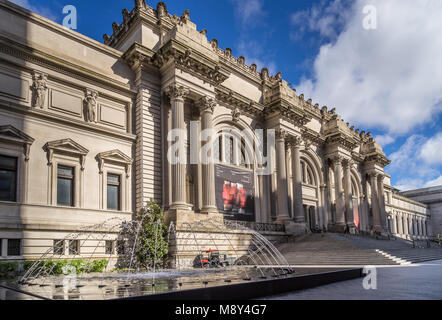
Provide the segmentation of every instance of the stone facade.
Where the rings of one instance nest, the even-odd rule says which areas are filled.
[[[0,1],[0,155],[16,161],[16,197],[0,202],[0,237],[3,241],[1,259],[33,259],[51,248],[54,240],[62,238],[81,227],[115,217],[130,219],[148,200],[155,200],[163,206],[167,222],[174,222],[178,231],[184,223],[221,217],[228,206],[219,203],[219,171],[240,176],[249,184],[248,215],[239,209],[233,218],[253,223],[285,225],[286,233],[276,232],[271,235],[300,234],[311,231],[362,232],[388,233],[389,228],[388,215],[405,206],[406,214],[419,221],[428,219],[425,206],[417,203],[411,208],[406,200],[391,194],[384,169],[390,162],[371,134],[355,128],[341,118],[334,108],[321,107],[297,92],[282,78],[282,74],[270,75],[265,67],[259,72],[255,64],[247,65],[244,57],[234,58],[231,49],[220,49],[217,39],[207,40],[205,30],[198,31],[187,10],[180,17],[169,14],[163,1],[153,8],[139,0],[132,11],[123,10],[123,23],[113,23],[113,35],[104,35],[104,45],[6,1]],[[232,140],[218,138],[219,144],[231,143],[228,148],[220,148],[216,156],[220,163],[169,163],[167,156],[172,144],[167,137],[174,128],[198,134],[204,130],[231,131]],[[262,166],[256,162],[246,163],[245,159],[255,159],[259,150],[236,139],[236,133],[245,130],[254,135],[259,130],[276,132],[275,146],[266,153],[271,174],[261,176]],[[59,168],[72,168],[71,206],[59,205],[60,177]],[[109,210],[109,176],[118,176],[118,206]],[[13,239],[20,239],[20,254],[10,255],[8,244]],[[240,143],[239,151],[229,151],[234,142]],[[83,253],[95,246],[86,242]],[[189,149],[190,141],[184,137],[184,145]],[[104,244],[97,256],[105,254]],[[188,150],[183,158],[193,157]],[[239,186],[232,177],[231,185]]]
[[[430,212],[430,219],[429,228],[431,228],[431,235],[437,235],[442,234],[442,186],[436,187],[426,188],[401,192],[401,195],[408,198],[421,203],[425,204]]]

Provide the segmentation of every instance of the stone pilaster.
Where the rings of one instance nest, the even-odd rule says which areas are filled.
[[[187,153],[185,149],[185,133],[186,131],[184,115],[184,99],[189,94],[189,90],[183,86],[173,85],[166,90],[170,98],[172,113],[172,130],[175,130],[178,136],[178,141],[174,140],[179,146],[177,163],[172,163],[172,198],[171,209],[189,210],[189,206],[186,202],[187,197],[186,192],[186,171]]]
[[[217,212],[216,204],[215,191],[214,152],[214,146],[213,146],[215,138],[211,133],[204,142],[212,145],[208,154],[204,156],[202,163],[202,207],[201,212],[206,213]],[[207,97],[203,97],[197,102],[201,113],[201,130],[213,130],[213,123],[212,125],[214,108],[216,104],[214,100]]]

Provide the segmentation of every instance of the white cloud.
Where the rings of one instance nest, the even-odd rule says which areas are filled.
[[[442,175],[437,178],[426,183],[425,183],[424,187],[430,187],[441,186],[442,184]]]
[[[383,147],[384,147],[394,142],[395,140],[396,139],[392,136],[388,134],[384,134],[386,135],[379,135],[375,137],[376,141]]]
[[[421,135],[411,135],[400,148],[395,152],[389,155],[389,157],[393,162],[385,170],[394,177],[403,177],[393,184],[398,189],[403,191],[439,185],[442,185],[442,176],[440,170],[440,163],[429,163],[422,159],[423,154],[425,153],[424,149],[428,148],[429,145],[433,144],[433,141],[438,141],[441,136],[442,138],[442,133],[439,133],[429,139]]]
[[[323,45],[315,60],[312,78],[304,78],[297,87],[297,91],[323,104],[333,107],[348,121],[365,128],[376,128],[384,131],[391,136],[397,136],[408,133],[414,128],[430,121],[434,115],[442,111],[442,59],[439,58],[442,51],[442,38],[439,33],[442,28],[442,2],[431,0],[356,0],[351,8],[339,15],[333,14],[335,8],[340,1],[333,1],[329,7],[320,7],[320,13],[309,11],[311,19],[321,22],[316,28],[324,37],[333,38],[333,30],[343,30],[335,40]],[[366,31],[361,25],[364,18],[362,11],[365,4],[375,5],[377,12],[377,30]],[[345,25],[340,26],[342,17]]]
[[[240,20],[243,26],[252,23],[256,22],[265,15],[265,11],[263,9],[264,0],[244,0],[238,1],[233,1],[235,8],[235,14]]]
[[[420,152],[420,156],[427,164],[434,165],[442,165],[442,133],[440,133],[426,141],[422,148]]]
[[[51,20],[56,21],[57,20],[59,15],[53,12],[50,8],[41,6],[37,6],[30,4],[29,0],[9,0],[9,1],[27,9],[47,18]]]
[[[322,0],[318,3],[313,5],[312,8],[305,10],[296,12],[291,15],[291,23],[294,28],[291,34],[292,39],[299,40],[307,32],[318,32],[321,37],[328,40],[335,40],[338,35],[338,30],[343,27],[347,19],[349,12],[346,8],[349,4],[349,0],[334,0],[331,2],[324,0]]]

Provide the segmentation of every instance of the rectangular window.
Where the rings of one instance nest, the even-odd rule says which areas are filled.
[[[80,251],[79,240],[69,240],[69,255],[79,255]]]
[[[109,254],[113,254],[113,241],[109,240],[106,240],[105,245],[105,253],[111,255]]]
[[[108,174],[107,177],[107,209],[110,210],[121,210],[120,201],[120,175]]]
[[[20,256],[21,254],[21,240],[19,239],[8,239],[7,254],[9,256]]]
[[[74,207],[74,168],[70,167],[67,167],[59,165],[58,167],[57,184],[57,204],[61,206],[69,206]]]
[[[6,201],[15,202],[17,201],[16,197],[17,183],[17,158],[4,156],[0,156],[0,201]]]
[[[53,251],[54,255],[64,255],[65,248],[64,247],[64,240],[54,240],[53,243]]]

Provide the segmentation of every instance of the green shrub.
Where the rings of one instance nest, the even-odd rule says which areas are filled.
[[[16,262],[10,262],[6,261],[4,262],[0,262],[0,276],[5,276],[12,275],[16,273],[18,269],[18,263]]]
[[[76,259],[74,260],[48,260],[40,262],[44,265],[45,269],[46,275],[62,275],[66,271],[66,267],[70,266],[75,268],[75,273],[78,274],[93,272],[103,272],[109,262],[106,259],[94,260],[87,262],[82,259]],[[36,262],[34,261],[24,261],[24,269],[25,271],[29,270],[31,266]]]
[[[108,260],[104,259],[100,259],[102,260],[97,260],[91,261],[88,265],[88,272],[103,272],[107,266],[108,264]]]

